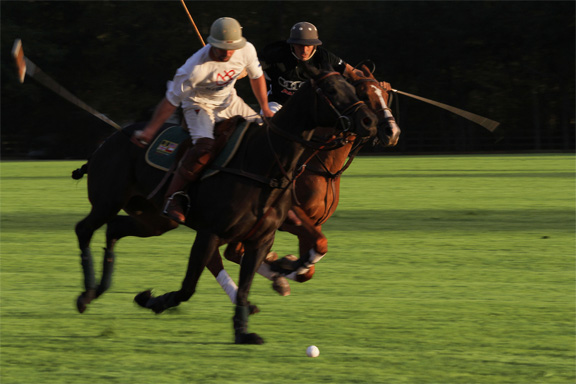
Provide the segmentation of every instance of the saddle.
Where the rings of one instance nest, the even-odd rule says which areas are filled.
[[[166,172],[173,171],[187,149],[192,146],[191,139],[187,130],[181,126],[176,125],[167,128],[158,135],[148,149],[145,156],[146,162],[151,166]],[[214,147],[215,159],[213,163],[221,167],[226,165],[236,152],[242,139],[247,131],[249,123],[240,116],[235,116],[216,124],[214,132],[215,140]],[[202,178],[205,178],[219,172],[217,170],[207,168]]]

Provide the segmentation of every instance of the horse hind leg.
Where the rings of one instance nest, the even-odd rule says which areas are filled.
[[[110,288],[111,284],[114,267],[115,259],[115,255],[112,249],[107,247],[108,248],[104,248],[104,254],[102,268],[102,274],[100,282],[97,286],[95,294],[95,298],[99,297]]]
[[[84,280],[84,291],[78,297],[76,303],[78,311],[82,314],[86,310],[88,305],[103,292],[98,286],[96,282],[92,253],[90,247],[91,240],[95,231],[119,217],[117,215],[123,205],[123,201],[116,201],[115,203],[105,202],[98,199],[92,199],[92,209],[88,216],[76,224],[75,231],[78,240],[78,244],[81,251],[81,263]],[[112,252],[113,245],[109,245],[105,252],[105,259],[103,269],[103,274],[111,276],[114,257]],[[110,284],[109,280],[104,279],[104,285],[100,284],[103,288]],[[110,263],[105,260],[112,260]]]
[[[102,269],[102,276],[96,291],[96,297],[100,296],[110,288],[114,269],[114,265],[116,257],[114,250],[116,244],[121,238],[129,236],[142,237],[147,237],[158,236],[177,227],[173,221],[160,216],[160,212],[151,206],[142,205],[139,210],[140,214],[136,217],[130,216],[117,216],[107,224],[106,239],[106,248],[104,248],[104,253]]]
[[[218,248],[220,240],[219,236],[206,232],[198,231],[190,253],[186,275],[182,283],[180,290],[169,292],[163,295],[156,297],[152,295],[150,290],[139,293],[134,300],[138,305],[151,310],[157,314],[164,312],[167,309],[177,306],[182,302],[189,300],[195,292],[198,281],[202,273],[208,262]]]
[[[78,311],[82,313],[86,310],[87,306],[96,296],[97,289],[92,255],[90,247],[90,242],[93,236],[94,232],[108,221],[109,217],[98,215],[93,208],[88,216],[76,224],[75,231],[78,241],[79,247],[81,251],[81,263],[83,275],[84,287],[84,291],[78,297],[76,303]]]

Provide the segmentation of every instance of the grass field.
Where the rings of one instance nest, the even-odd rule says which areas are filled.
[[[118,243],[116,274],[111,290],[81,315],[75,311],[75,299],[82,289],[80,262],[73,226],[90,210],[86,195],[86,180],[74,181],[68,175],[81,161],[28,162],[1,163],[1,383],[387,383],[530,384],[575,382],[575,157],[571,155],[533,155],[471,156],[359,157],[343,176],[341,201],[338,211],[325,227],[330,252],[318,265],[314,279],[303,284],[292,283],[292,296],[281,297],[271,290],[269,281],[257,276],[250,298],[263,312],[251,317],[250,327],[267,341],[262,347],[233,345],[232,306],[208,271],[202,276],[196,296],[176,309],[156,316],[132,303],[135,293],[150,287],[161,293],[179,288],[195,232],[183,227],[156,239],[127,238]],[[294,253],[297,245],[292,237],[280,233],[273,248],[281,254]],[[100,229],[93,242],[93,252],[100,267],[104,232]],[[313,360],[304,356],[307,345],[318,345],[321,355]],[[231,275],[237,276],[237,266],[227,263]]]

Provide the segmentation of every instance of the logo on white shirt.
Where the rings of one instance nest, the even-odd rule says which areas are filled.
[[[216,84],[219,86],[224,86],[228,84],[235,79],[234,78],[234,77],[236,73],[233,69],[232,70],[217,74],[216,79]]]

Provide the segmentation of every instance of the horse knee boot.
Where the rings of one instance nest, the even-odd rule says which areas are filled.
[[[189,206],[189,200],[186,191],[189,184],[197,180],[205,167],[211,162],[214,157],[214,139],[208,138],[200,138],[192,148],[187,151],[181,161],[178,169],[175,173],[166,194],[166,202],[163,214],[181,224],[185,222],[186,217],[185,212]],[[187,208],[183,207],[185,202],[187,203]]]

